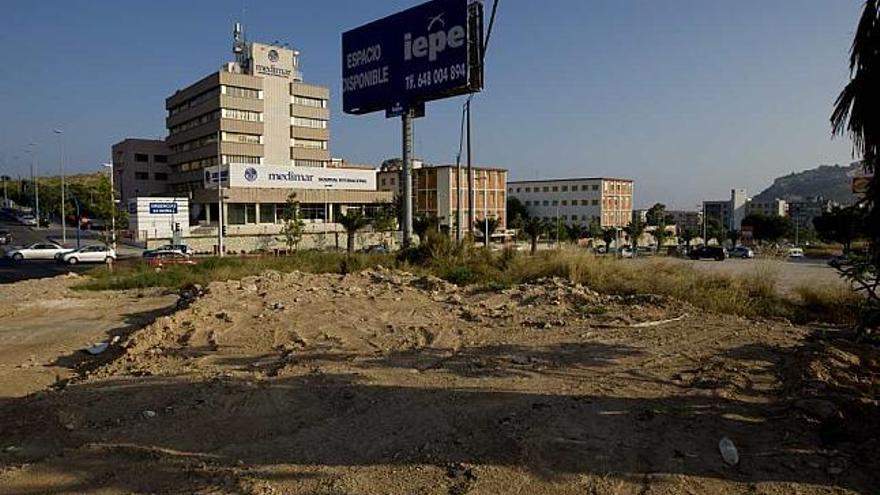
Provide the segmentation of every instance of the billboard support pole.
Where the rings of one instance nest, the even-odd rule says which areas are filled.
[[[222,139],[222,131],[218,130],[217,137],[217,177],[218,211],[218,257],[224,257],[223,216],[223,203],[222,180],[222,151],[221,147]]]
[[[471,125],[471,97],[468,97],[466,105],[466,129],[467,151],[467,166],[468,184],[467,188],[468,194],[468,201],[467,205],[468,211],[467,237],[470,238],[475,224],[474,205],[474,179],[472,167]]]
[[[412,243],[413,225],[413,202],[412,169],[413,131],[413,112],[409,107],[402,116],[402,148],[403,171],[402,176],[403,186],[403,244],[404,248],[410,247]]]

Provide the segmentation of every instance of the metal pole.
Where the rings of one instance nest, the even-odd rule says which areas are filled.
[[[116,223],[115,219],[117,214],[117,208],[116,201],[114,175],[115,175],[114,164],[111,157],[109,164],[110,166],[110,184],[111,216],[111,242],[114,253],[117,249],[117,242]]]
[[[456,159],[456,236],[456,242],[460,244],[462,231],[461,228],[462,218],[461,205],[462,207],[461,194],[462,189],[461,186],[461,156],[459,152]]]
[[[61,210],[62,236],[62,244],[66,244],[67,239],[66,234],[66,210],[65,205],[66,201],[65,188],[65,177],[63,163],[63,131],[59,129],[55,129],[53,132],[58,135],[59,151],[59,169],[61,177]],[[111,165],[111,190],[112,188],[112,181],[113,177],[112,164]]]
[[[223,211],[222,176],[221,163],[222,165],[222,152],[221,148],[222,136],[222,131],[218,130],[217,137],[217,183],[218,205],[218,256],[223,257],[224,253],[223,222],[224,218]]]
[[[489,236],[488,221],[488,195],[489,179],[489,175],[488,171],[484,171],[485,176],[484,189],[484,214],[483,218],[484,226],[484,234],[485,246],[489,248],[490,242]]]
[[[466,104],[466,128],[467,150],[467,163],[468,185],[468,232],[472,232],[474,224],[474,200],[473,196],[474,190],[474,181],[472,163],[471,127],[471,97],[469,97]]]
[[[413,198],[412,175],[412,159],[413,137],[412,111],[408,109],[402,117],[402,138],[403,171],[402,175],[403,187],[403,242],[404,248],[410,247],[412,243],[413,227]]]

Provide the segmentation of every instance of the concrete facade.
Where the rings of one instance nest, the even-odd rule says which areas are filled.
[[[633,215],[634,182],[630,179],[610,178],[576,178],[568,179],[525,181],[513,181],[508,184],[508,194],[521,200],[528,210],[530,215],[564,223],[577,223],[588,225],[594,218],[598,218],[603,228],[615,227],[624,228],[631,222]]]
[[[119,194],[122,204],[127,204],[128,200],[140,196],[153,196],[165,194],[168,188],[171,171],[169,164],[169,150],[165,142],[160,140],[136,139],[126,139],[113,145],[111,149],[111,154],[113,163],[114,185]]]

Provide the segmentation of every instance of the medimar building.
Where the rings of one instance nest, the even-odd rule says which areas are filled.
[[[393,200],[392,193],[376,191],[376,170],[365,170],[361,167],[350,168],[338,160],[330,160],[329,88],[304,82],[299,65],[300,53],[286,46],[246,41],[240,24],[236,23],[233,34],[234,61],[224,64],[221,69],[178,91],[166,99],[166,118],[169,174],[168,194],[190,197],[190,223],[194,233],[207,234],[218,226],[218,173],[223,185],[224,224],[230,235],[277,233],[280,214],[290,193],[295,191],[308,223],[333,224],[335,217],[349,208],[361,208],[368,212]]]

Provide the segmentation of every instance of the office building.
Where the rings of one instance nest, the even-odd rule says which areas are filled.
[[[717,221],[723,229],[728,231],[741,229],[741,224],[747,213],[748,197],[745,189],[732,189],[730,200],[703,201],[703,210],[704,216],[707,222],[713,220]]]
[[[683,210],[668,210],[666,213],[676,227],[679,236],[686,228],[694,232],[702,232],[702,225],[703,215],[701,211]]]
[[[784,200],[779,198],[771,200],[750,200],[747,205],[747,214],[751,215],[754,214],[756,215],[783,217],[788,214],[788,203]]]
[[[466,167],[461,167],[461,175],[456,175],[456,165],[446,165],[428,166],[414,160],[412,179],[413,185],[414,214],[421,215],[436,216],[443,227],[454,233],[457,224],[458,196],[460,186],[461,202],[462,230],[465,231],[468,218],[467,188],[468,184]],[[506,229],[507,169],[481,166],[472,168],[473,178],[473,204],[475,222],[487,218],[496,218],[500,222],[497,232]],[[380,191],[386,191],[398,196],[402,194],[401,171],[399,165],[396,161],[386,166],[378,173],[378,187]]]
[[[602,227],[625,227],[630,223],[633,216],[634,181],[628,179],[610,178],[579,178],[577,179],[566,179],[523,181],[513,181],[508,184],[508,192],[511,197],[518,198],[525,206],[531,216],[565,223],[580,223],[586,225],[595,218],[599,219]]]
[[[278,228],[267,226],[279,223],[288,195],[295,193],[308,222],[333,224],[335,216],[350,208],[374,209],[377,205],[390,203],[394,197],[391,193],[376,191],[376,170],[362,167],[346,167],[343,161],[332,161],[330,157],[329,88],[305,83],[299,67],[300,53],[288,47],[245,41],[240,24],[235,25],[233,43],[234,61],[223,65],[221,69],[178,91],[166,99],[170,176],[168,194],[191,197],[190,222],[205,229],[216,228],[218,221],[218,180],[223,186],[224,223],[232,234],[265,234]]]
[[[161,195],[167,191],[171,172],[168,162],[169,151],[164,141],[144,139],[126,139],[113,145],[111,151],[115,186],[122,204],[127,204],[131,198]]]

